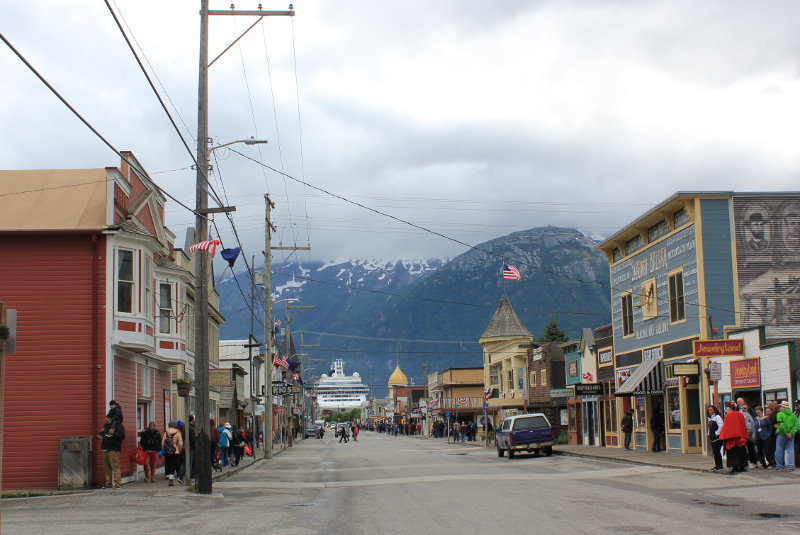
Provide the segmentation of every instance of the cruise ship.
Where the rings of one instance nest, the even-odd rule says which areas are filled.
[[[326,409],[340,412],[368,406],[369,387],[363,385],[359,373],[353,373],[352,377],[344,374],[343,360],[337,360],[332,364],[331,376],[324,374],[320,377],[319,382],[316,386],[317,404],[322,411]]]

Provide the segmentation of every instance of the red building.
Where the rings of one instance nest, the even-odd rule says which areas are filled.
[[[126,435],[120,456],[123,479],[132,479],[136,466],[129,460],[141,430],[154,420],[161,431],[174,412],[172,373],[192,372],[193,294],[187,256],[173,247],[175,237],[164,224],[165,198],[143,173],[135,171],[123,160],[121,167],[100,169],[0,171],[0,299],[17,312],[17,352],[6,357],[2,489],[57,488],[59,438],[90,437],[92,483],[103,481],[102,453],[97,435],[103,424],[109,400],[114,399],[122,406]],[[137,169],[142,169],[132,154],[124,153]]]

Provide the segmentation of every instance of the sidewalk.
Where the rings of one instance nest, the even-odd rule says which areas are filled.
[[[709,472],[714,464],[713,457],[700,454],[675,454],[663,452],[637,451],[627,451],[622,448],[614,448],[580,445],[556,445],[553,454],[609,460],[617,460],[630,463],[694,471]]]

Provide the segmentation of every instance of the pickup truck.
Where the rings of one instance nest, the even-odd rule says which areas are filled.
[[[551,426],[545,415],[541,413],[531,413],[506,417],[496,433],[495,440],[498,457],[503,457],[507,451],[509,459],[513,459],[516,452],[531,452],[538,456],[542,450],[546,456],[551,456],[555,437],[555,431]]]

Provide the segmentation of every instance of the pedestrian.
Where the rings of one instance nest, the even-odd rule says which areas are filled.
[[[785,470],[792,473],[794,466],[794,437],[798,431],[798,417],[794,414],[790,408],[789,402],[784,400],[780,406],[781,409],[776,416],[777,426],[775,430],[776,436],[775,465],[775,470]]]
[[[765,412],[765,416],[769,418],[771,431],[766,458],[771,459],[773,468],[775,467],[776,436],[777,421],[776,417],[780,409],[780,404],[770,402],[770,407],[769,405]]]
[[[722,428],[720,432],[720,439],[725,441],[725,445],[727,458],[727,464],[730,469],[730,473],[734,474],[747,471],[748,461],[746,443],[749,436],[744,415],[739,411],[736,403],[728,401],[727,406],[729,410],[725,416]]]
[[[194,473],[194,463],[196,444],[197,440],[196,439],[195,428],[194,423],[195,419],[194,415],[190,415],[189,420],[188,432],[189,434],[189,478],[192,478]],[[181,464],[179,470],[178,478],[182,483],[185,478],[187,471],[185,455],[181,456]],[[179,420],[179,428],[182,432],[182,437],[185,443],[186,431]]]
[[[229,449],[232,437],[231,428],[231,424],[227,422],[224,425],[219,427],[220,434],[218,444],[220,456],[220,467],[223,469],[228,466],[229,458]]]
[[[144,483],[150,481],[155,483],[155,477],[157,462],[161,448],[161,443],[162,437],[156,426],[155,422],[150,421],[147,429],[142,432],[140,439],[140,446],[145,452],[145,461],[144,466],[145,476]]]
[[[170,421],[162,439],[162,447],[165,459],[165,475],[169,482],[169,486],[174,486],[175,479],[178,477],[181,460],[181,452],[183,448],[183,442],[181,434],[175,421]],[[179,483],[183,483],[182,479],[178,479]]]
[[[116,423],[123,424],[123,414],[120,405],[113,399],[109,401],[109,406],[110,408],[106,416],[112,419],[112,423]]]
[[[625,412],[620,424],[622,430],[624,434],[624,449],[627,451],[631,451],[631,442],[633,427],[633,409],[630,409]]]
[[[121,489],[121,473],[119,460],[122,441],[124,438],[124,428],[120,422],[113,420],[111,416],[106,416],[104,427],[100,432],[101,442],[101,448],[104,453],[105,488]]]
[[[658,452],[663,451],[661,446],[665,428],[664,415],[662,408],[656,408],[651,417],[650,424],[650,428],[653,435],[653,442],[651,451]]]
[[[220,438],[220,432],[216,424],[215,419],[210,419],[209,422],[210,454],[210,462],[212,467],[221,470],[218,459],[219,450],[218,449],[218,442]]]
[[[241,428],[237,425],[233,425],[231,430],[232,436],[231,447],[233,451],[233,460],[232,465],[237,467],[240,462],[244,452],[245,438]]]
[[[354,424],[352,432],[353,434],[353,441],[356,442],[358,438],[358,435],[360,431],[358,424]]]
[[[755,444],[756,436],[756,430],[755,421],[753,417],[750,413],[748,405],[745,399],[740,397],[737,400],[738,409],[744,417],[749,435],[746,445],[748,456],[748,468],[751,469],[757,467],[756,460]]]
[[[347,444],[349,440],[348,433],[348,427],[346,424],[341,427],[339,434],[340,437],[339,442],[341,444],[343,440]]]
[[[721,449],[723,445],[720,435],[721,430],[723,426],[723,420],[719,410],[716,406],[710,405],[707,408],[707,427],[708,443],[714,458],[715,465],[712,469],[715,473],[723,470],[723,465]]]
[[[769,419],[764,414],[764,410],[762,406],[756,406],[756,418],[755,422],[756,426],[756,452],[757,462],[759,462],[764,470],[774,463],[767,458],[767,446],[772,430]]]

